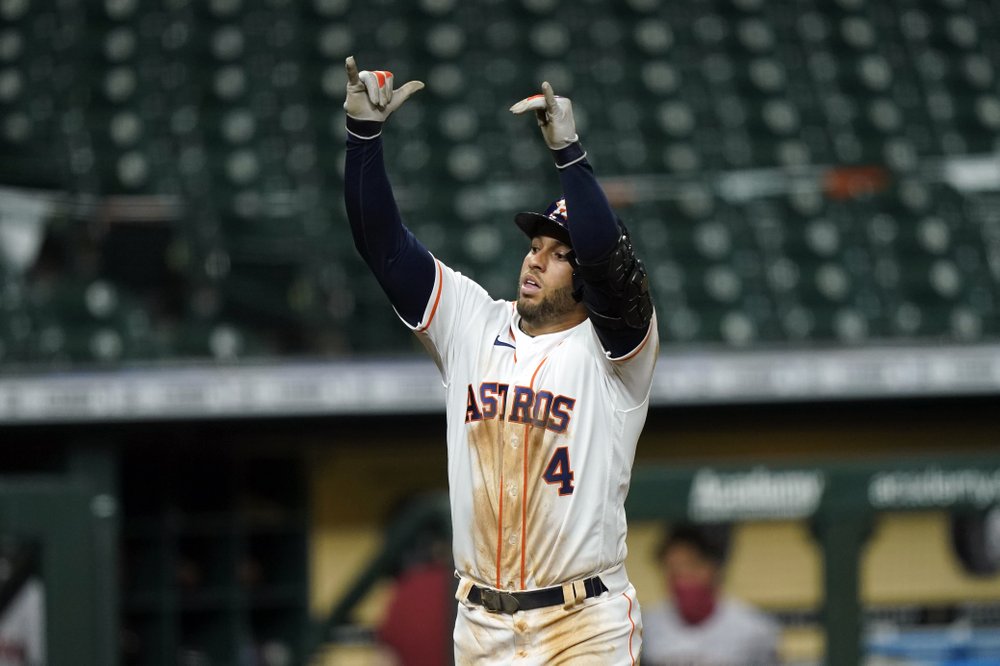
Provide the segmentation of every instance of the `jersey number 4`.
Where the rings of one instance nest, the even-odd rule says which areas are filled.
[[[563,446],[556,449],[543,474],[543,479],[550,484],[559,484],[558,492],[560,496],[571,495],[574,489],[573,481],[575,475],[571,468],[569,458],[568,447]]]

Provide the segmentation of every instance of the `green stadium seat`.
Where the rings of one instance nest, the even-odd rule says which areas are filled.
[[[182,202],[186,215],[171,228],[179,278],[219,301],[213,312],[170,312],[172,338],[185,354],[221,357],[210,343],[215,328],[230,325],[242,342],[220,328],[218,348],[360,351],[410,350],[412,343],[372,279],[359,294],[346,287],[367,271],[356,257],[342,200],[344,57],[355,52],[362,67],[392,66],[398,81],[419,77],[428,84],[387,127],[386,153],[405,220],[432,251],[503,296],[512,296],[511,275],[523,257],[522,240],[508,220],[515,208],[544,206],[558,186],[534,127],[505,111],[544,79],[575,100],[579,130],[600,176],[651,176],[665,186],[641,189],[640,201],[620,206],[649,267],[667,344],[861,344],[899,337],[973,342],[998,335],[998,283],[987,256],[988,238],[977,196],[932,183],[939,158],[996,152],[1000,127],[998,19],[989,3],[836,0],[789,6],[757,0],[670,3],[658,0],[574,4],[553,0],[466,4],[451,0],[375,3],[326,0],[256,3],[237,0],[155,3],[136,0],[78,1],[52,6],[8,2],[0,29],[0,183],[64,189],[76,196],[169,195]],[[149,316],[149,334],[125,324],[131,305],[109,319],[93,319],[80,295],[61,284],[44,307],[10,315],[23,324],[0,333],[5,356],[94,361],[167,353],[155,340],[164,321]],[[717,178],[735,170],[787,169],[800,174],[827,165],[883,165],[891,174],[888,189],[846,199],[827,198],[820,183],[792,194],[721,192]],[[24,322],[47,343],[27,349]]]

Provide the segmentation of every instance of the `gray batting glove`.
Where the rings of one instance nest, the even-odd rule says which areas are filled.
[[[406,101],[411,95],[425,87],[422,81],[411,81],[394,90],[392,73],[384,70],[369,71],[365,70],[359,72],[353,56],[349,56],[344,63],[347,74],[346,96],[344,108],[349,117],[361,121],[384,122],[388,116]]]
[[[522,114],[533,110],[545,141],[549,148],[553,150],[560,150],[569,146],[579,140],[575,127],[571,102],[568,98],[556,96],[548,82],[542,82],[542,94],[523,99],[510,107],[510,111],[516,114]]]

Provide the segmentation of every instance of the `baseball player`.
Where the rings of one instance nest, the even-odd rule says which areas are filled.
[[[396,88],[389,71],[358,71],[353,57],[347,59],[345,203],[356,247],[379,281],[401,319],[417,334],[437,364],[446,390],[448,469],[459,606],[454,633],[456,663],[635,664],[640,651],[642,623],[635,593],[623,566],[627,528],[624,508],[636,443],[646,418],[652,374],[658,353],[657,327],[644,269],[635,256],[627,231],[612,211],[578,140],[570,100],[555,95],[547,82],[540,93],[512,105],[512,113],[535,115],[558,170],[563,195],[543,213],[519,213],[514,221],[530,241],[516,281],[516,300],[493,299],[480,286],[431,255],[402,223],[383,162],[381,126],[423,83],[414,80]]]

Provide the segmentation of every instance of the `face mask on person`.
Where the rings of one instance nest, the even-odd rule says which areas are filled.
[[[673,579],[671,583],[672,594],[678,611],[687,624],[696,625],[704,621],[713,613],[716,603],[716,596],[714,587],[710,584]]]

